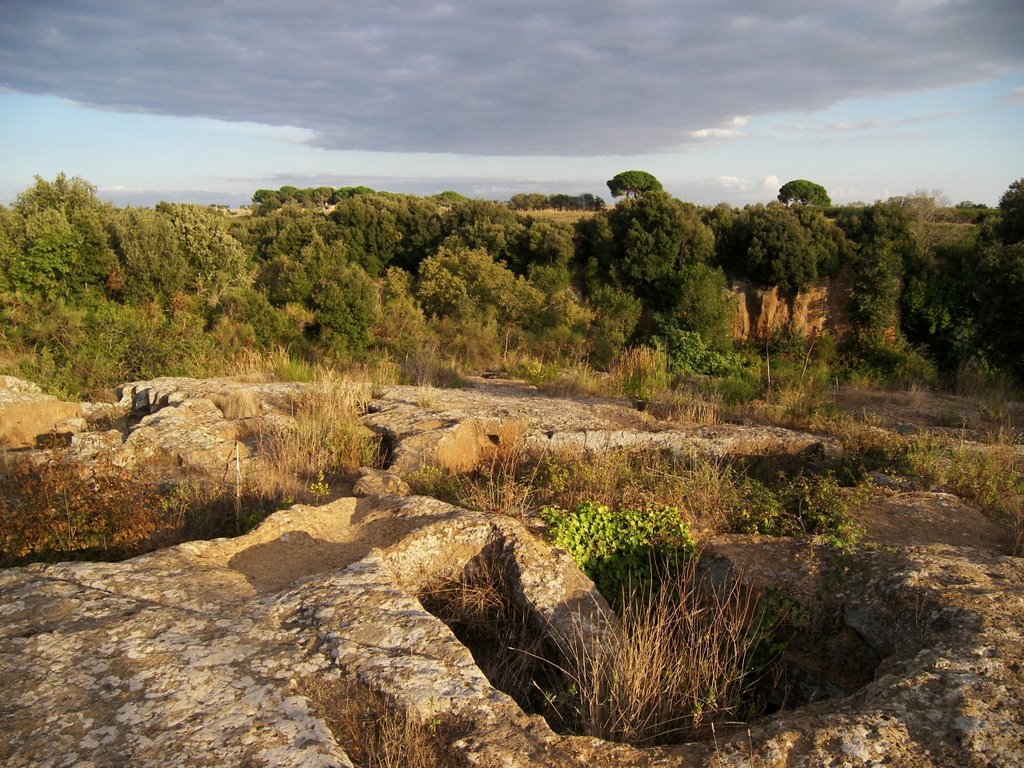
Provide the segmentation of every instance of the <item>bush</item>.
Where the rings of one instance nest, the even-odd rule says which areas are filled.
[[[724,353],[707,345],[699,333],[680,329],[672,325],[665,325],[662,330],[668,357],[668,366],[672,373],[683,376],[703,375],[724,376],[737,372],[740,366],[738,357],[730,353]]]
[[[665,351],[658,347],[639,347],[625,350],[616,363],[611,372],[618,385],[619,393],[627,398],[645,401],[654,399],[658,394],[668,389],[668,361]]]
[[[556,507],[546,506],[540,510],[540,516],[549,527],[548,534],[553,544],[568,551],[586,575],[593,580],[599,591],[610,601],[620,601],[624,589],[652,584],[658,568],[692,556],[695,551],[694,541],[677,508],[651,504],[638,508],[613,509],[598,503],[586,501],[569,511]]]
[[[5,566],[27,561],[96,556],[115,559],[159,544],[162,534],[177,527],[181,522],[168,518],[161,503],[161,493],[156,485],[133,477],[129,471],[110,466],[88,469],[56,459],[37,467],[27,462],[18,464],[0,476],[0,560]]]
[[[806,534],[823,536],[832,545],[842,549],[851,548],[860,534],[849,514],[846,493],[832,474],[813,476],[800,474],[792,478],[778,477],[774,489],[753,478],[746,478],[741,486],[741,497],[731,516],[730,525],[735,532],[785,536]]]

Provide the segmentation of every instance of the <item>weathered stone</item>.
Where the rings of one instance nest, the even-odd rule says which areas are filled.
[[[56,431],[69,434],[81,428],[80,421],[82,410],[80,404],[61,401],[50,395],[45,395],[36,384],[8,376],[0,376],[0,450],[34,447]]]
[[[272,515],[257,531],[237,539],[194,542],[118,564],[61,564],[0,571],[0,680],[9,694],[0,705],[5,765],[58,765],[67,761],[145,765],[181,764],[347,765],[345,756],[294,682],[342,669],[423,717],[450,712],[470,725],[461,747],[481,765],[694,765],[1019,765],[1024,739],[1022,680],[1024,584],[1017,559],[941,544],[879,548],[840,560],[825,547],[800,541],[733,536],[710,541],[705,561],[741,573],[746,581],[779,587],[809,608],[835,609],[841,624],[826,645],[834,660],[799,659],[807,673],[831,680],[815,690],[842,696],[763,718],[734,735],[720,731],[716,742],[644,750],[558,735],[491,686],[447,627],[422,609],[415,595],[434,578],[460,570],[486,551],[497,551],[509,565],[514,594],[553,638],[602,630],[608,608],[564,553],[546,547],[515,520],[463,510],[425,498],[343,499],[321,507],[295,507]],[[867,669],[837,668],[836,657]]]
[[[516,386],[492,382],[457,391],[391,387],[375,400],[367,421],[392,439],[396,468],[364,475],[379,484],[370,497],[282,509],[245,537],[187,543],[120,563],[64,563],[0,570],[0,763],[13,766],[156,765],[348,766],[350,762],[305,692],[304,681],[347,675],[385,693],[389,701],[421,718],[450,713],[467,727],[456,747],[473,766],[927,766],[1011,766],[1024,765],[1024,576],[998,525],[950,494],[895,492],[852,510],[866,543],[851,557],[813,540],[732,535],[703,541],[703,568],[714,577],[774,590],[800,606],[801,629],[785,654],[785,684],[772,693],[777,712],[694,744],[642,749],[559,734],[492,686],[451,630],[424,609],[418,595],[439,579],[465,573],[483,558],[496,558],[503,566],[510,598],[528,614],[532,630],[567,648],[579,633],[597,639],[616,619],[566,553],[549,547],[523,521],[461,509],[434,499],[399,495],[398,472],[430,463],[469,467],[494,447],[518,442],[544,449],[596,450],[645,446],[731,457],[831,451],[832,443],[793,431],[722,425],[679,428],[611,400],[549,398]],[[127,461],[166,459],[213,473],[222,470],[241,421],[282,418],[303,386],[167,379],[129,386],[118,409],[88,422],[99,425],[134,407],[140,419],[127,434],[116,429],[72,435],[70,452],[118,455]]]
[[[360,478],[354,483],[353,493],[357,496],[405,496],[411,493],[409,485],[398,475],[390,471],[365,468],[360,470]]]
[[[384,435],[391,448],[393,471],[404,475],[431,464],[462,472],[471,468],[497,446],[520,440],[528,448],[539,450],[597,452],[615,449],[657,449],[681,454],[720,457],[746,457],[790,455],[841,455],[840,443],[829,438],[776,427],[757,427],[726,424],[686,426],[657,420],[619,400],[603,398],[553,398],[516,383],[478,379],[465,389],[444,390],[394,386],[386,388],[380,396],[373,399],[364,423]]]

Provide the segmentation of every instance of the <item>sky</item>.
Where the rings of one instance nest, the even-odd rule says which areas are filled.
[[[823,185],[836,203],[867,202],[920,191],[993,205],[1013,180],[1024,177],[1024,2],[1020,0],[774,0],[288,0],[5,0],[0,15],[0,203],[9,204],[39,177],[81,176],[96,186],[100,197],[121,204],[151,205],[161,200],[245,205],[260,188],[358,185],[424,195],[451,189],[473,197],[507,199],[516,192],[592,193],[610,200],[606,180],[628,168],[651,171],[674,196],[700,204],[769,202],[787,180],[805,178]]]

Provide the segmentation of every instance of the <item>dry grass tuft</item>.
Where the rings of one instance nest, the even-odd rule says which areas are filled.
[[[656,450],[631,451],[620,450],[589,453],[582,451],[561,451],[548,454],[541,459],[536,499],[541,503],[570,509],[585,501],[593,501],[612,508],[642,507],[649,504],[678,507],[685,521],[696,529],[722,529],[738,492],[738,476],[728,461],[696,456],[687,457]]]
[[[659,420],[691,424],[719,424],[722,402],[721,397],[714,394],[705,394],[695,389],[693,390],[676,390],[660,393],[646,405],[646,411]]]
[[[925,485],[938,485],[967,500],[977,504],[981,511],[1002,524],[1006,529],[1008,546],[1015,555],[1024,554],[1024,453],[1013,443],[997,442],[987,445],[953,440],[932,435],[924,435],[910,442],[907,448],[905,462],[909,474]]]
[[[324,678],[304,678],[299,681],[299,689],[310,701],[355,765],[365,768],[460,768],[466,764],[451,750],[451,745],[465,729],[451,718],[439,718],[426,722],[422,722],[391,704],[383,694],[354,680],[340,676]]]
[[[637,400],[649,401],[669,389],[668,361],[666,352],[662,348],[637,347],[625,349],[612,368],[611,377],[615,384],[615,394]]]
[[[256,436],[258,469],[252,482],[266,495],[282,498],[301,498],[312,482],[322,482],[323,477],[338,477],[352,475],[360,466],[372,466],[379,460],[380,448],[379,440],[359,421],[373,392],[369,382],[355,383],[339,380],[321,380],[314,383],[291,403],[291,420],[283,419],[263,423]]]
[[[554,397],[560,397],[564,398],[586,396],[592,397],[608,394],[608,378],[585,366],[576,366],[560,372],[551,380],[538,386],[544,393]]]
[[[602,634],[585,635],[582,631],[561,651],[567,660],[563,669],[569,681],[567,704],[577,721],[576,728],[586,735],[643,746],[681,742],[703,736],[710,725],[734,722],[757,714],[752,690],[770,670],[765,659],[756,657],[777,622],[760,609],[757,595],[736,582],[716,586],[698,576],[696,557],[661,575],[660,584],[653,589],[624,596],[618,622]]]

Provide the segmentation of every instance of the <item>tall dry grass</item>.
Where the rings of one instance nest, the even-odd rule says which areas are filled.
[[[907,442],[902,458],[903,470],[910,477],[923,486],[939,486],[977,505],[982,512],[1005,527],[1009,551],[1016,555],[1024,555],[1024,451],[1018,443],[1017,434],[998,433],[993,441],[987,444],[970,442],[932,434],[921,435]]]
[[[347,677],[304,677],[297,682],[300,692],[307,697],[354,764],[363,768],[462,768],[466,763],[453,752],[451,745],[465,728],[451,718],[440,718],[423,722],[390,702],[382,693]]]
[[[716,586],[698,576],[696,557],[662,575],[657,587],[624,597],[618,620],[602,634],[577,632],[571,641],[560,643],[565,662],[562,670],[568,678],[566,701],[579,733],[640,746],[681,742],[699,737],[709,725],[733,722],[757,714],[752,693],[761,676],[771,673],[760,654],[762,645],[776,625],[761,609],[756,594],[737,583]]]
[[[740,489],[738,473],[728,461],[700,456],[682,456],[654,449],[638,451],[617,450],[597,452],[566,450],[546,454],[540,458],[535,498],[538,503],[570,509],[585,501],[592,501],[614,508],[642,507],[649,504],[679,507],[684,520],[697,530],[722,529]]]
[[[352,475],[360,466],[373,466],[379,461],[380,441],[359,421],[372,395],[373,385],[368,382],[353,382],[337,379],[321,379],[314,382],[290,403],[290,419],[265,420],[255,435],[257,446],[256,470],[251,478],[252,485],[269,497],[303,499],[312,483],[323,482],[323,478],[340,478]]]
[[[670,383],[667,354],[664,349],[655,347],[636,347],[624,350],[613,366],[610,372],[618,395],[637,400],[648,401],[669,389]]]

